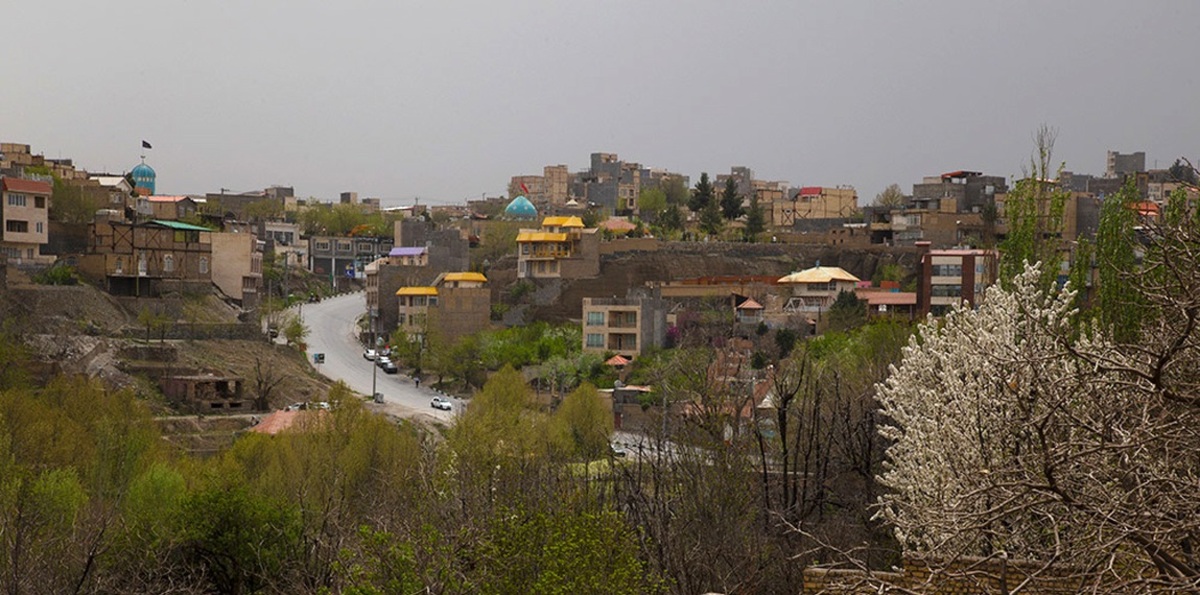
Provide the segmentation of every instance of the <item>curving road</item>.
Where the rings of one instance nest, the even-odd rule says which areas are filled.
[[[452,411],[432,409],[429,401],[440,393],[424,387],[418,388],[410,377],[400,374],[387,374],[362,356],[363,347],[358,341],[356,320],[366,312],[364,292],[356,292],[326,299],[316,303],[306,303],[295,308],[310,331],[306,339],[308,362],[322,375],[332,380],[341,380],[352,390],[363,395],[371,395],[373,381],[376,392],[383,395],[384,403],[380,407],[386,412],[402,417],[428,416],[443,421],[449,421],[462,410],[462,403],[458,398],[448,397],[452,403]],[[314,354],[324,354],[324,364],[314,364]]]

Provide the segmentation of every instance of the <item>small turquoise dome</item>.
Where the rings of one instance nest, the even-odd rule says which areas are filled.
[[[536,207],[524,196],[522,195],[517,197],[505,208],[504,213],[507,217],[521,219],[536,219],[538,215]]]
[[[131,174],[134,181],[135,188],[143,188],[147,189],[150,195],[154,195],[155,191],[156,171],[151,167],[143,162],[132,169]]]

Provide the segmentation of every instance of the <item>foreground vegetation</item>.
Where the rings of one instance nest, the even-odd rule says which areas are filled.
[[[0,370],[0,581],[13,593],[110,592],[205,592],[512,593],[632,593],[724,591],[797,592],[801,563],[790,558],[806,544],[796,526],[856,537],[873,532],[857,489],[871,478],[882,451],[870,443],[870,413],[860,407],[873,381],[847,370],[883,370],[892,357],[875,349],[885,326],[827,338],[778,362],[793,371],[793,400],[769,420],[740,419],[725,406],[744,393],[709,382],[701,372],[710,357],[702,350],[683,349],[660,356],[655,371],[673,415],[654,426],[665,429],[627,459],[615,459],[608,450],[613,416],[590,383],[578,384],[551,413],[538,406],[521,374],[508,367],[492,375],[459,422],[442,434],[372,415],[341,385],[330,391],[331,410],[305,413],[298,428],[273,436],[245,434],[229,450],[207,459],[190,458],[166,446],[144,404],[128,392],[113,392],[84,377],[60,377],[40,385],[25,375],[19,343],[3,340]],[[817,470],[829,480],[819,484],[778,481],[780,465]],[[907,332],[897,326],[891,350],[896,354]],[[702,404],[684,416],[676,405]],[[865,452],[851,443],[866,438]]]

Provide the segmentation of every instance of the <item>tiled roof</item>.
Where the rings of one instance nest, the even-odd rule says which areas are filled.
[[[839,267],[813,267],[802,271],[793,273],[779,279],[778,283],[827,283],[831,281],[840,281],[859,282],[858,278]]]
[[[45,182],[15,178],[6,177],[2,178],[4,190],[7,191],[37,194],[50,194],[53,188],[51,184]]]

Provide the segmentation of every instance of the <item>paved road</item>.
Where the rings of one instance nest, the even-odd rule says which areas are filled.
[[[306,303],[296,309],[309,329],[307,344],[309,362],[319,373],[332,380],[341,380],[357,393],[371,396],[373,382],[376,392],[383,394],[385,402],[383,408],[388,412],[403,417],[426,415],[448,422],[463,409],[460,399],[450,398],[453,405],[452,411],[435,410],[430,407],[431,398],[440,394],[425,387],[416,387],[412,379],[402,374],[386,374],[372,362],[362,358],[363,347],[358,341],[356,319],[366,312],[365,293],[357,292],[325,299],[317,303]],[[324,354],[324,364],[313,364],[313,354]]]

